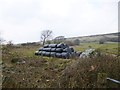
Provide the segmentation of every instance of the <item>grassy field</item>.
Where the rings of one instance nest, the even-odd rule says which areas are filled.
[[[46,57],[35,56],[34,53],[40,46],[21,46],[17,47],[11,46],[3,46],[2,49],[2,58],[3,64],[2,62],[3,72],[3,88],[97,88],[97,77],[98,73],[105,73],[110,77],[115,79],[120,80],[120,65],[119,60],[120,62],[120,57],[115,57],[109,54],[108,55],[104,55],[97,57],[81,59],[79,58],[65,59]],[[77,51],[83,51],[88,48],[102,49],[102,51],[107,52],[113,54],[117,54],[117,50],[118,48],[117,43],[108,43],[104,44],[90,43],[82,43],[78,46],[74,46],[73,48]],[[113,83],[108,82],[107,85],[108,88],[113,88],[118,87],[120,86]]]
[[[106,53],[118,55],[118,43],[114,43],[108,42],[104,44],[94,43],[82,43],[78,46],[74,46],[73,48],[77,51],[83,51],[89,48],[92,48],[101,50],[102,52],[106,52]]]

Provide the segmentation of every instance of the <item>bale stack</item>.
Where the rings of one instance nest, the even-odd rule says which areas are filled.
[[[45,45],[37,51],[36,50],[35,55],[45,56],[52,57],[62,58],[67,59],[71,57],[74,52],[74,49],[69,47],[67,44],[59,43],[61,44],[47,44]]]

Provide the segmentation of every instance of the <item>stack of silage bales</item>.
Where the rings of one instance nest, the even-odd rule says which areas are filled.
[[[70,58],[74,52],[74,49],[69,47],[67,44],[59,43],[61,44],[47,44],[45,45],[37,51],[36,50],[35,55],[45,56],[52,57],[63,58],[67,59],[65,58]]]

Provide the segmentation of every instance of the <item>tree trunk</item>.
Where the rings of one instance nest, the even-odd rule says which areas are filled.
[[[43,41],[43,46],[45,43],[45,38]]]

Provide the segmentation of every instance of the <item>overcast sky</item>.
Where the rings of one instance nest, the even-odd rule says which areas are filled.
[[[99,34],[108,33],[118,32],[118,1],[120,0],[0,0],[0,31],[1,35],[6,41],[12,40],[14,44],[15,43],[30,42],[36,41],[40,41],[40,34],[42,30],[46,30],[48,29],[53,31],[53,38],[57,36],[61,36],[70,37],[84,36],[91,35]]]

